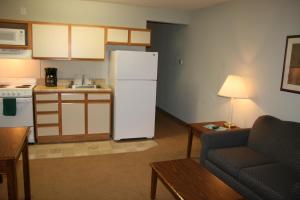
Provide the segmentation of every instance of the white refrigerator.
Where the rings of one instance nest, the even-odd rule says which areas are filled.
[[[113,89],[114,96],[113,117],[113,139],[117,140],[135,138],[154,138],[156,99],[156,89],[158,56],[157,52],[126,51],[112,51],[110,59],[109,78],[110,85]]]

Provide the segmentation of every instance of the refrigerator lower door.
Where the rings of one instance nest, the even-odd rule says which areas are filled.
[[[133,80],[117,80],[115,87],[114,110],[114,130],[113,139],[116,140],[134,138],[154,138],[155,119],[156,99],[156,81],[145,81],[141,80],[137,81]]]

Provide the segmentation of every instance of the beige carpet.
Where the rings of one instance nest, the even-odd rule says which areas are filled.
[[[87,156],[107,154],[125,153],[143,151],[154,147],[158,145],[154,140],[150,139],[143,139],[138,140],[127,140],[116,142],[111,140],[111,141],[88,142],[74,143],[52,144],[30,145],[29,148],[29,159],[31,160],[35,159],[52,158],[63,158],[70,157]]]
[[[162,113],[158,113],[157,117],[155,139],[158,145],[145,151],[115,154],[107,154],[92,156],[73,157],[67,158],[39,159],[30,160],[30,171],[32,194],[32,200],[145,200],[150,199],[150,190],[151,170],[149,163],[156,161],[185,158],[186,154],[187,135],[188,129]],[[157,200],[174,200],[174,198],[161,182],[158,182],[157,196]],[[200,146],[198,138],[194,138],[194,142],[192,152],[192,157],[199,157]],[[0,186],[0,200],[7,199],[6,194],[6,183]],[[21,199],[23,200],[21,170],[21,166],[18,176]]]

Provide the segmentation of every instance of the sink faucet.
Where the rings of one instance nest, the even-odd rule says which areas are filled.
[[[82,85],[86,84],[85,83],[85,75],[83,73],[82,78]]]

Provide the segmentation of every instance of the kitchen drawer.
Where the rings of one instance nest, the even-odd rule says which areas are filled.
[[[37,124],[57,124],[58,122],[58,114],[38,114],[36,120]]]
[[[36,103],[36,111],[39,112],[55,111],[58,111],[58,103]]]
[[[83,100],[85,99],[85,95],[81,93],[61,93],[61,99],[64,100]]]
[[[108,93],[94,94],[96,93],[92,93],[88,94],[88,100],[110,100],[110,94]]]
[[[56,127],[39,127],[37,128],[38,136],[50,136],[59,135],[59,127],[57,126],[58,127],[54,126]]]
[[[52,100],[50,101],[54,100],[58,100],[58,94],[56,93],[52,93],[48,94],[36,94],[35,99],[36,97],[36,101],[47,101]]]

